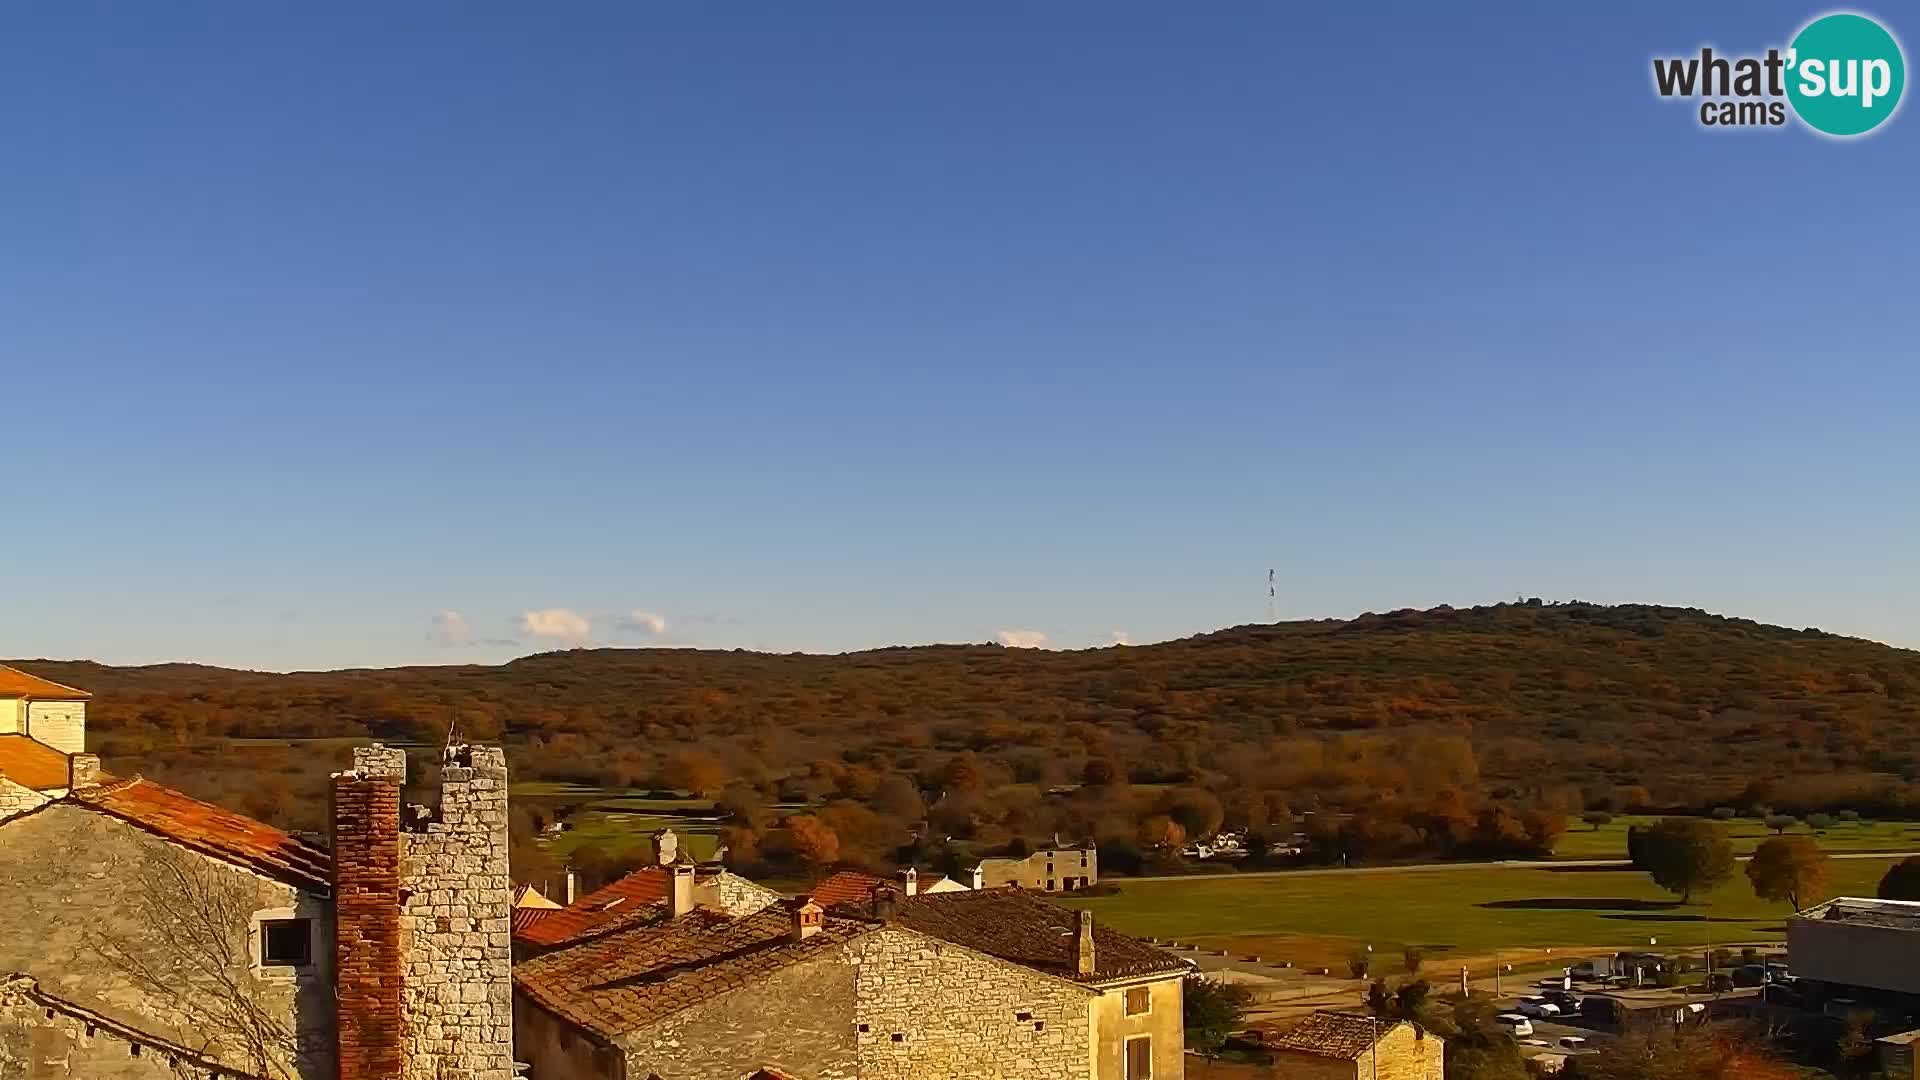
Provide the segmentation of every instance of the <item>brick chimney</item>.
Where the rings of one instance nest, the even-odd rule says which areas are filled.
[[[823,909],[809,897],[805,899],[801,905],[794,909],[792,918],[791,939],[795,942],[802,941],[816,933],[823,927]]]
[[[330,832],[334,866],[335,990],[339,1080],[386,1080],[403,1074],[405,1062],[400,880],[401,865],[400,796],[405,774],[404,752],[376,746],[354,749],[354,769],[332,775]]]
[[[671,875],[671,886],[669,900],[671,915],[676,918],[689,914],[694,908],[694,886],[695,880],[694,869],[690,864],[676,863],[669,868]]]
[[[1090,911],[1082,910],[1078,912],[1078,930],[1072,951],[1073,968],[1076,976],[1091,976],[1096,970],[1093,915]]]
[[[95,786],[100,783],[100,760],[98,756],[90,753],[76,753],[68,756],[69,774],[68,788],[73,789]]]
[[[907,867],[896,874],[904,897],[911,897],[916,896],[918,891],[917,882],[917,870],[912,867]]]

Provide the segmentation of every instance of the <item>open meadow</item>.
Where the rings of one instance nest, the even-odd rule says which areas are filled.
[[[1415,946],[1442,967],[1485,961],[1497,952],[1506,960],[1591,948],[1670,947],[1782,941],[1788,905],[1757,900],[1742,872],[1710,896],[1685,906],[1653,884],[1645,873],[1628,869],[1517,864],[1132,881],[1116,878],[1117,896],[1062,899],[1127,932],[1292,961],[1296,966],[1343,967],[1348,956],[1368,945],[1395,967],[1405,946]],[[1870,895],[1892,860],[1857,859],[1832,862],[1831,895]]]
[[[1836,821],[1822,830],[1815,831],[1800,821],[1785,830],[1785,835],[1811,836],[1827,853],[1920,851],[1920,822],[1892,821]],[[1661,819],[1654,815],[1616,815],[1612,821],[1595,829],[1574,818],[1555,846],[1553,858],[1565,860],[1627,859],[1627,829],[1634,825],[1649,825]],[[1735,818],[1725,821],[1737,856],[1749,855],[1763,841],[1775,834],[1758,818]]]

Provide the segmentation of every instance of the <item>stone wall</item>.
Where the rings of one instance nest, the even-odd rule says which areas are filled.
[[[512,1080],[511,889],[508,861],[508,776],[502,749],[477,747],[448,747],[441,772],[438,813],[403,832],[401,925],[405,968],[406,1080]]]
[[[329,970],[321,964],[285,976],[250,966],[256,956],[251,913],[291,909],[324,923],[327,903],[321,898],[171,844],[121,820],[66,802],[57,802],[0,824],[0,975],[17,972],[35,977],[43,990],[157,1039],[184,1046],[206,1047],[209,1054],[242,1067],[247,1063],[239,1035],[216,1018],[228,1002],[196,981],[179,981],[161,989],[128,976],[128,959],[113,959],[111,950],[125,948],[131,961],[164,972],[183,963],[180,951],[152,932],[158,916],[145,898],[164,872],[189,874],[197,888],[210,889],[219,909],[235,913],[226,937],[195,953],[202,961],[221,949],[223,964],[255,1004],[292,1034],[297,1043],[274,1052],[286,1069],[303,1080],[334,1080]],[[58,1031],[34,1038],[64,1039]]]
[[[355,750],[355,768],[334,778],[336,872],[341,916],[338,942],[342,1080],[512,1080],[513,1032],[507,822],[507,774],[503,750],[455,745],[444,752],[438,805],[426,816],[401,822],[400,792],[405,776],[405,752],[377,745]]]
[[[85,751],[85,703],[78,701],[32,701],[27,704],[27,734],[34,739],[65,754],[81,753]]]
[[[872,1075],[860,1066],[854,1031],[855,969],[844,949],[828,956],[794,965],[714,999],[672,1015],[656,1025],[631,1033],[618,1041],[627,1054],[627,1077],[644,1078],[654,1073],[667,1080],[736,1080],[770,1064],[801,1080],[851,1080]],[[550,1080],[543,1071],[537,1080]]]
[[[32,978],[14,977],[0,981],[0,1076],[12,1080],[176,1080],[236,1076],[192,1048],[165,1043],[114,1023],[94,1013],[41,993]]]
[[[977,868],[975,888],[993,888],[1014,885],[1037,891],[1063,891],[1098,883],[1098,852],[1090,847],[1084,849],[1070,848],[1037,850],[1022,859],[1002,858],[982,859]]]
[[[41,806],[50,801],[47,795],[7,780],[4,775],[0,773],[0,822],[18,814]]]
[[[1061,1080],[1090,1077],[1090,992],[1084,988],[911,931],[888,928],[858,938],[849,946],[858,969],[854,1015],[859,1053],[861,1080]]]

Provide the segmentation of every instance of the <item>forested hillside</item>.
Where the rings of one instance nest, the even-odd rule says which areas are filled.
[[[943,833],[992,843],[1053,830],[1130,831],[1188,788],[1210,793],[1230,822],[1324,809],[1364,811],[1390,832],[1355,844],[1430,845],[1446,819],[1497,807],[1561,810],[1765,803],[1783,809],[1850,807],[1877,814],[1920,813],[1915,740],[1920,714],[1920,652],[1673,608],[1528,603],[1241,627],[1166,644],[1060,652],[968,646],[897,648],[834,656],[683,650],[582,650],[530,656],[507,664],[269,675],[187,665],[117,668],[82,662],[14,661],[20,668],[92,691],[91,740],[113,770],[139,770],[282,820],[313,823],[336,751],[287,750],[285,738],[370,737],[436,743],[453,723],[466,738],[508,741],[517,778],[722,792],[731,786],[765,798],[874,806],[882,782],[897,776],[937,808]],[[1135,790],[1128,801],[1046,798],[1045,789],[1085,783],[1088,791]],[[916,809],[893,783],[887,814],[905,819]]]

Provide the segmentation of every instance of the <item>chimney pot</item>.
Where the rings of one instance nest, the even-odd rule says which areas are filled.
[[[821,929],[823,922],[823,909],[809,897],[793,913],[791,936],[794,942],[802,941],[816,933]]]
[[[671,867],[670,913],[675,919],[690,913],[694,906],[694,871],[692,865],[676,864]]]
[[[678,836],[669,828],[663,828],[652,836],[656,863],[660,865],[671,865],[677,861],[678,851]]]
[[[95,786],[100,783],[100,760],[98,756],[90,753],[76,753],[68,756],[69,772],[69,789]]]
[[[1074,971],[1077,976],[1091,976],[1096,970],[1093,915],[1090,911],[1082,910],[1078,912],[1078,931],[1073,950]]]
[[[908,867],[898,872],[896,876],[900,882],[903,894],[907,897],[917,896],[917,870],[912,867]]]

